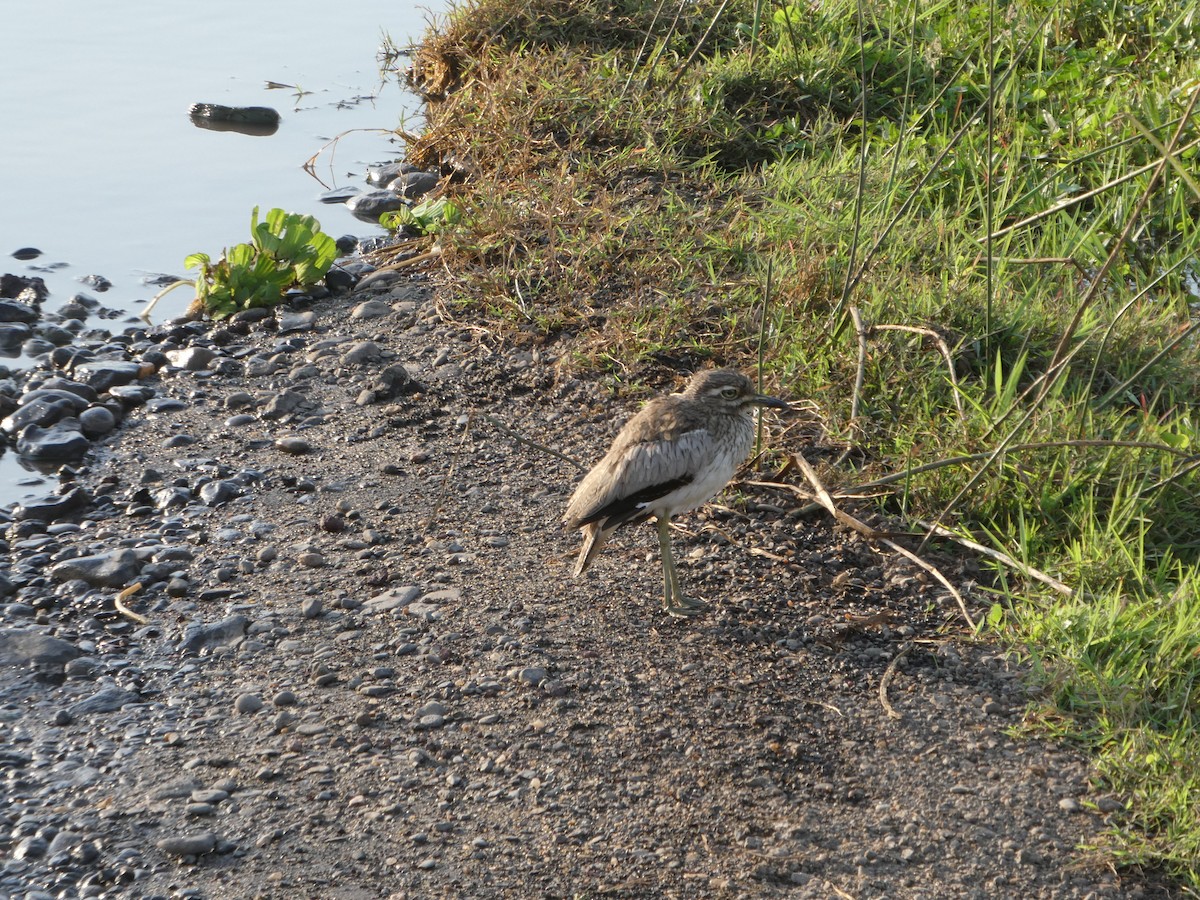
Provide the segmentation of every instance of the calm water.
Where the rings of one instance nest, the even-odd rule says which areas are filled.
[[[213,254],[248,237],[250,210],[275,206],[315,215],[329,234],[370,235],[380,230],[316,199],[325,189],[362,184],[366,164],[400,158],[403,147],[387,130],[419,127],[415,98],[401,89],[394,77],[381,77],[376,57],[385,33],[400,47],[419,39],[426,27],[428,4],[348,0],[336,6],[311,0],[253,3],[225,0],[179,6],[144,0],[111,4],[67,0],[53,3],[10,3],[3,10],[4,70],[0,90],[0,271],[44,277],[52,293],[44,308],[54,310],[76,293],[88,293],[106,306],[137,312],[159,288],[142,284],[142,278],[160,273],[184,276],[183,258],[196,250]],[[203,130],[190,123],[187,110],[195,102],[271,106],[283,115],[279,130],[269,138]],[[12,451],[0,456],[0,505],[47,487],[18,484],[36,476],[18,464]],[[154,312],[155,321],[178,314],[191,298],[187,287],[169,294]],[[77,281],[86,275],[103,275],[114,287],[101,294]],[[335,136],[353,129],[317,159],[314,178],[301,167]],[[22,263],[8,254],[28,245],[44,251],[40,258]],[[267,81],[298,86],[299,90],[268,90]]]

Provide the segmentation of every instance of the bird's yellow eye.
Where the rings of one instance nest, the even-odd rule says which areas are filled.
[[[729,400],[733,400],[737,398],[739,394],[738,389],[734,386],[727,386],[720,389],[720,396],[724,399]]]

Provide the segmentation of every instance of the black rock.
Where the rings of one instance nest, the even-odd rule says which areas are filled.
[[[25,247],[14,251],[11,255],[18,260],[25,261],[34,259],[42,255],[42,251],[31,247]]]
[[[77,458],[88,450],[90,443],[82,432],[79,420],[73,417],[68,417],[46,428],[35,425],[28,425],[18,435],[16,443],[17,453],[30,459],[51,460],[61,460]]]
[[[26,277],[3,273],[0,277],[0,298],[17,298],[27,303],[36,304],[40,303],[50,293],[41,277]]]
[[[394,162],[380,165],[368,166],[365,178],[368,184],[381,188],[389,185],[398,178],[410,171],[416,170],[413,165],[405,163]]]
[[[90,274],[79,278],[80,282],[102,293],[108,290],[112,287],[112,281],[101,275]]]
[[[73,399],[67,400],[59,397],[45,396],[22,403],[20,407],[0,422],[0,429],[11,435],[19,433],[28,426],[32,425],[44,427],[51,426],[67,417],[75,415],[79,410],[73,400],[78,401],[82,399],[71,395],[64,395]]]
[[[207,506],[217,506],[226,503],[240,495],[241,489],[235,482],[222,480],[210,482],[201,487],[199,493],[201,499]]]
[[[25,400],[43,396],[41,391],[48,391],[63,392],[74,395],[85,401],[84,405],[95,402],[98,398],[97,392],[88,385],[57,376],[53,376],[40,382],[25,393],[21,399]]]
[[[345,186],[345,187],[334,189],[321,193],[318,198],[320,202],[328,204],[335,204],[344,203],[361,192],[356,186]]]
[[[351,290],[357,282],[357,278],[349,272],[342,268],[332,268],[326,274],[324,280],[325,285],[333,292],[338,293]]]
[[[32,335],[31,327],[23,323],[0,323],[0,349],[5,348],[16,349]]]
[[[82,580],[94,587],[107,587],[120,588],[131,582],[140,572],[142,565],[136,553],[129,549],[123,548],[99,555],[79,557],[58,562],[49,568],[49,575],[57,581]]]
[[[79,420],[83,433],[89,438],[94,440],[110,433],[116,426],[117,420],[112,410],[102,405],[97,405],[88,408],[79,414]]]
[[[127,385],[139,378],[142,373],[142,365],[134,361],[105,359],[96,359],[85,362],[74,367],[74,374],[97,391],[102,393],[114,387]]]
[[[0,322],[8,323],[17,322],[29,324],[37,321],[39,317],[39,311],[31,305],[11,299],[2,299],[0,303]]]
[[[13,518],[19,521],[33,521],[56,522],[73,515],[88,507],[91,501],[91,496],[84,488],[77,486],[60,496],[50,496],[24,502],[16,506],[13,511]]]
[[[403,175],[398,183],[393,183],[390,188],[408,199],[416,199],[428,193],[436,187],[440,180],[440,174],[436,172],[422,171],[413,171]]]
[[[408,206],[404,199],[394,192],[387,190],[378,190],[360,194],[347,201],[346,207],[355,217],[361,220],[377,224],[381,214],[397,210]]]

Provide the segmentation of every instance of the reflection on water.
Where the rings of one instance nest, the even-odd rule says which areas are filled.
[[[347,0],[332,7],[316,0],[254,3],[219,0],[185,6],[140,0],[111,4],[63,0],[55,3],[13,3],[4,5],[4,77],[0,78],[0,211],[0,273],[43,277],[50,293],[41,309],[52,313],[82,294],[81,305],[91,304],[88,325],[119,331],[165,285],[188,275],[182,260],[194,251],[213,254],[248,238],[251,210],[277,207],[318,217],[328,233],[368,236],[381,231],[354,218],[342,205],[323,205],[318,197],[330,188],[362,188],[366,165],[403,156],[392,128],[414,128],[416,99],[380,73],[375,56],[385,34],[404,47],[424,33],[429,3]],[[247,136],[245,128],[218,130],[196,127],[188,112],[197,102],[237,108],[270,107],[280,114],[269,136]],[[57,478],[18,458],[11,448],[0,454],[0,505],[53,491]],[[154,312],[156,321],[182,313],[192,293],[183,288],[168,295]],[[11,340],[0,340],[1,368],[28,364]]]

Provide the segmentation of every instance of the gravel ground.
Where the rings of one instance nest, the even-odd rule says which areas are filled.
[[[70,519],[10,522],[3,548],[10,585],[0,595],[0,897],[356,898],[485,897],[1111,898],[1171,896],[1170,887],[1111,871],[1079,847],[1097,844],[1122,804],[1095,787],[1084,760],[1067,748],[1010,736],[1027,700],[1019,675],[998,649],[965,638],[956,604],[918,570],[763,489],[731,488],[706,510],[680,518],[674,541],[684,589],[711,602],[713,611],[693,622],[663,616],[652,527],[622,533],[580,581],[568,577],[577,539],[558,526],[577,472],[496,428],[487,417],[589,463],[600,455],[631,407],[606,396],[602,385],[561,376],[552,353],[506,351],[476,329],[440,320],[426,283],[395,275],[265,322],[161,329],[146,340],[173,361],[145,384],[154,389],[74,480],[92,500]],[[970,563],[942,560],[948,573],[969,582]],[[114,609],[118,591],[138,582],[122,601],[142,622]]]

